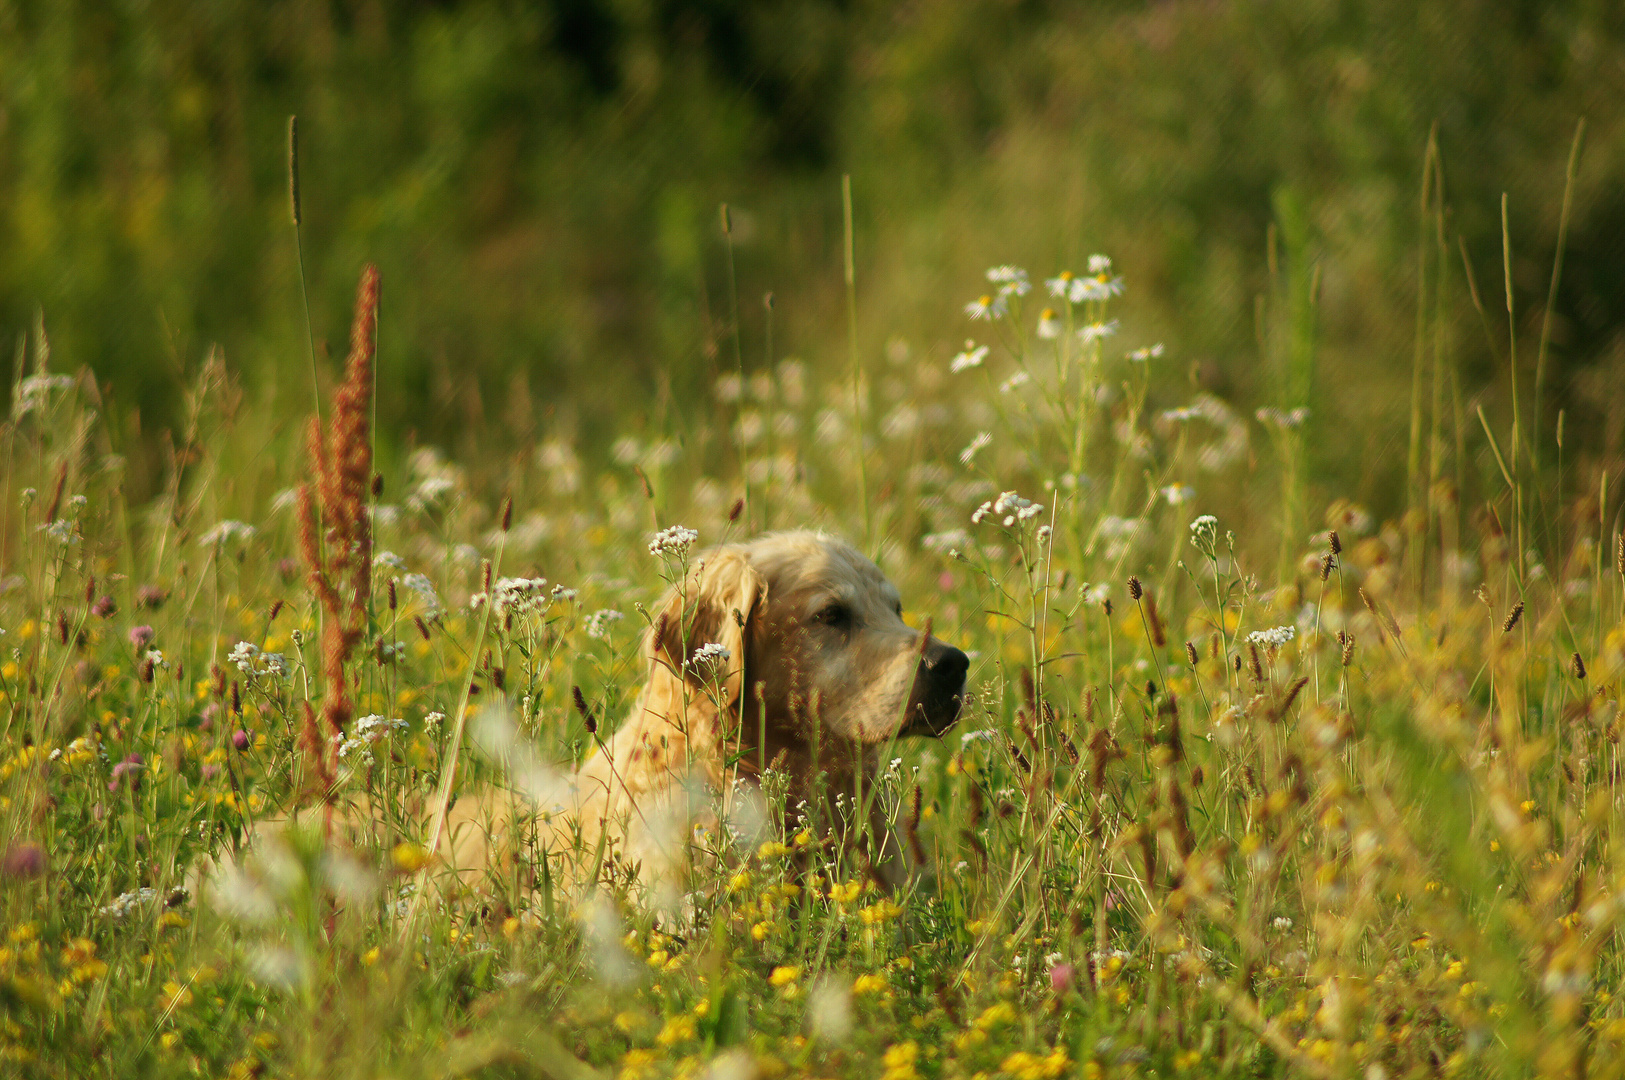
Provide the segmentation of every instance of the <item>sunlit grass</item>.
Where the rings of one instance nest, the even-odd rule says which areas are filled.
[[[128,506],[91,383],[37,366],[15,389],[7,439],[1,819],[0,1057],[24,1075],[663,1075],[1108,1076],[1230,1073],[1382,1076],[1618,1072],[1620,1042],[1618,678],[1625,660],[1621,582],[1605,492],[1544,526],[1431,499],[1438,520],[1384,524],[1342,500],[1307,537],[1239,511],[1238,490],[1297,482],[1302,414],[1264,409],[1252,423],[1212,396],[1153,409],[1181,392],[1173,357],[1115,334],[1121,280],[1106,259],[1043,284],[998,267],[967,312],[982,339],[951,360],[897,348],[858,382],[873,388],[863,465],[872,506],[858,505],[850,372],[819,378],[798,362],[726,378],[677,443],[623,440],[600,471],[558,439],[501,473],[513,512],[442,455],[422,448],[369,495],[372,579],[364,631],[345,667],[355,719],[317,755],[304,709],[324,696],[320,609],[300,564],[292,489],[310,470],[301,447],[272,464],[288,491],[256,503],[228,482],[242,428],[212,421],[235,390],[218,364],[199,377],[168,491],[150,506]],[[860,536],[869,518],[875,555],[903,588],[910,618],[971,652],[974,701],[941,742],[903,741],[882,758],[877,795],[918,860],[903,888],[875,885],[862,839],[805,827],[770,769],[756,820],[733,816],[697,842],[686,896],[645,895],[631,867],[603,857],[593,888],[572,888],[540,862],[504,863],[472,889],[438,876],[426,826],[440,792],[578,763],[623,716],[643,676],[636,645],[671,565],[649,550],[657,530],[691,525],[704,546],[770,526],[821,525]],[[316,782],[335,784],[358,845],[263,822],[314,802]],[[520,742],[453,740],[500,715]],[[1250,448],[1267,433],[1281,460],[1271,473]]]

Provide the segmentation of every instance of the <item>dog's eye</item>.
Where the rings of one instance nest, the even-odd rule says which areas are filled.
[[[820,609],[814,617],[816,622],[835,627],[846,627],[851,623],[852,617],[851,609],[841,602],[831,602]]]
[[[895,614],[901,619],[903,612],[903,606],[900,600],[899,600],[894,603],[893,608]]]

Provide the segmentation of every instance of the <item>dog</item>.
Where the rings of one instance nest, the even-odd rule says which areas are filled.
[[[774,532],[704,551],[656,605],[641,647],[648,677],[628,718],[578,769],[540,830],[528,829],[518,798],[488,791],[459,799],[448,822],[451,842],[444,856],[465,879],[487,867],[493,851],[515,856],[527,835],[540,847],[525,862],[550,854],[573,865],[563,875],[578,881],[594,877],[607,858],[633,869],[647,884],[680,873],[694,824],[705,825],[710,793],[730,790],[737,779],[753,785],[763,761],[788,777],[788,807],[810,807],[818,793],[873,791],[883,749],[903,735],[939,736],[959,718],[970,660],[964,652],[903,622],[899,592],[871,560],[840,539],[813,531]],[[899,849],[876,805],[871,807],[870,829],[893,877]],[[822,820],[830,821],[839,801],[826,797]]]

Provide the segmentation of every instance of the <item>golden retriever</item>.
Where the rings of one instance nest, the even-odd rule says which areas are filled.
[[[939,735],[958,719],[968,666],[966,653],[904,623],[899,593],[874,563],[850,545],[820,532],[778,532],[704,551],[654,609],[643,646],[648,678],[628,719],[580,767],[539,845],[558,852],[567,837],[576,863],[564,873],[577,881],[609,859],[638,868],[646,883],[680,868],[694,824],[706,822],[710,796],[742,777],[752,783],[763,760],[787,773],[792,809],[814,797],[816,773],[823,773],[826,793],[854,792],[862,772],[862,790],[872,791],[882,749],[903,734]],[[486,866],[494,850],[512,851],[523,829],[512,797],[489,792],[460,799],[450,819],[450,862],[463,874]],[[884,823],[876,812],[870,825],[895,857]]]

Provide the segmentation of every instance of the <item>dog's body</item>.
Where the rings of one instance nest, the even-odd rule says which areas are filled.
[[[566,790],[539,798],[490,788],[464,794],[452,807],[438,856],[466,881],[480,877],[496,863],[537,865],[544,856],[555,879],[589,881],[606,863],[633,868],[648,885],[682,874],[696,825],[711,824],[712,795],[742,778],[754,783],[758,763],[766,760],[788,775],[791,810],[813,797],[820,772],[827,792],[852,792],[860,770],[870,791],[880,750],[901,734],[939,734],[957,719],[969,660],[964,653],[904,624],[898,592],[871,561],[842,541],[812,532],[787,532],[705,551],[660,601],[642,647],[649,675],[629,718],[579,767]],[[876,818],[882,850],[897,850]]]

